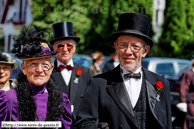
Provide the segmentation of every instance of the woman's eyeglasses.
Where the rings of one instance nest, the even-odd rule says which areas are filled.
[[[51,69],[51,66],[48,64],[40,64],[42,69],[42,70],[47,71]],[[36,70],[39,66],[39,64],[37,63],[30,63],[32,64],[27,64],[25,65],[29,65],[31,69]]]

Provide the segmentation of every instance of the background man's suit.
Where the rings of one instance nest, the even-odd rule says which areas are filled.
[[[114,67],[113,63],[114,63],[113,59],[112,59],[106,63],[103,69],[103,72],[106,72],[111,70],[115,68]]]
[[[137,129],[137,122],[133,114],[133,108],[131,107],[130,100],[126,91],[123,80],[120,73],[120,65],[113,70],[106,73],[101,74],[90,79],[88,86],[81,104],[80,105],[79,109],[76,123],[76,127],[83,129],[97,129],[95,122],[95,120],[99,119],[99,122],[108,122],[110,129]],[[169,91],[170,90],[169,86],[169,82],[164,78],[143,68],[143,71],[145,79],[146,90],[148,106],[148,113],[147,120],[150,121],[148,126],[147,124],[147,129],[172,129],[171,120],[171,109]],[[155,83],[158,81],[162,81],[164,87],[161,92],[157,92]],[[156,99],[157,93],[160,94],[159,101]]]
[[[61,73],[57,68],[57,61],[56,59],[54,67],[55,66],[51,76],[55,82],[59,87],[61,91],[67,94],[70,100],[71,104],[72,106],[73,104],[73,112],[72,117],[73,115],[73,120],[75,121],[77,114],[78,108],[83,97],[84,93],[86,89],[87,84],[91,76],[91,72],[90,69],[80,65],[74,62],[74,70],[73,68],[71,76],[70,81],[68,86],[67,86],[63,78]],[[76,74],[77,69],[81,69],[83,71],[80,77],[77,77]],[[77,79],[75,78],[78,78],[78,81],[76,81]]]

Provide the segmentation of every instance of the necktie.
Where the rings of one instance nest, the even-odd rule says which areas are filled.
[[[141,77],[141,73],[140,72],[138,73],[129,73],[124,75],[124,77],[125,79],[132,78],[140,79]]]
[[[67,66],[63,65],[61,65],[56,68],[59,69],[61,71],[66,68],[68,71],[71,70],[73,70],[73,67],[70,65],[65,65]]]

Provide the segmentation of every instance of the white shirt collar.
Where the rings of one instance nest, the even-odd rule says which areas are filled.
[[[117,67],[118,66],[120,62],[119,63],[118,57],[113,63],[114,67]]]
[[[72,58],[68,63],[69,64],[66,64],[67,65],[71,65],[73,68],[74,66]],[[58,59],[57,62],[57,67],[61,65],[65,65],[65,64],[61,63]]]
[[[119,61],[118,57],[114,62],[119,62]]]

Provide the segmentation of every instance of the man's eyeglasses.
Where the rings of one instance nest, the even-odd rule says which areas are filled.
[[[65,45],[65,44],[58,44],[58,49],[60,50],[64,49]],[[69,50],[71,50],[72,49],[74,45],[72,44],[66,44],[68,51]]]
[[[47,71],[51,69],[51,65],[50,67],[49,64],[40,64],[42,69],[42,70]],[[37,63],[33,63],[31,64],[27,64],[25,65],[29,65],[30,68],[34,70],[36,70],[38,68],[39,64]]]
[[[0,67],[0,71],[2,68],[5,72],[6,71],[10,70],[10,67],[4,66],[5,67]]]
[[[125,50],[129,47],[130,48],[132,52],[137,52],[143,47],[145,46],[143,45],[144,46],[140,46],[132,44],[133,45],[122,44],[118,45],[117,43],[118,48],[122,51],[127,51]]]

